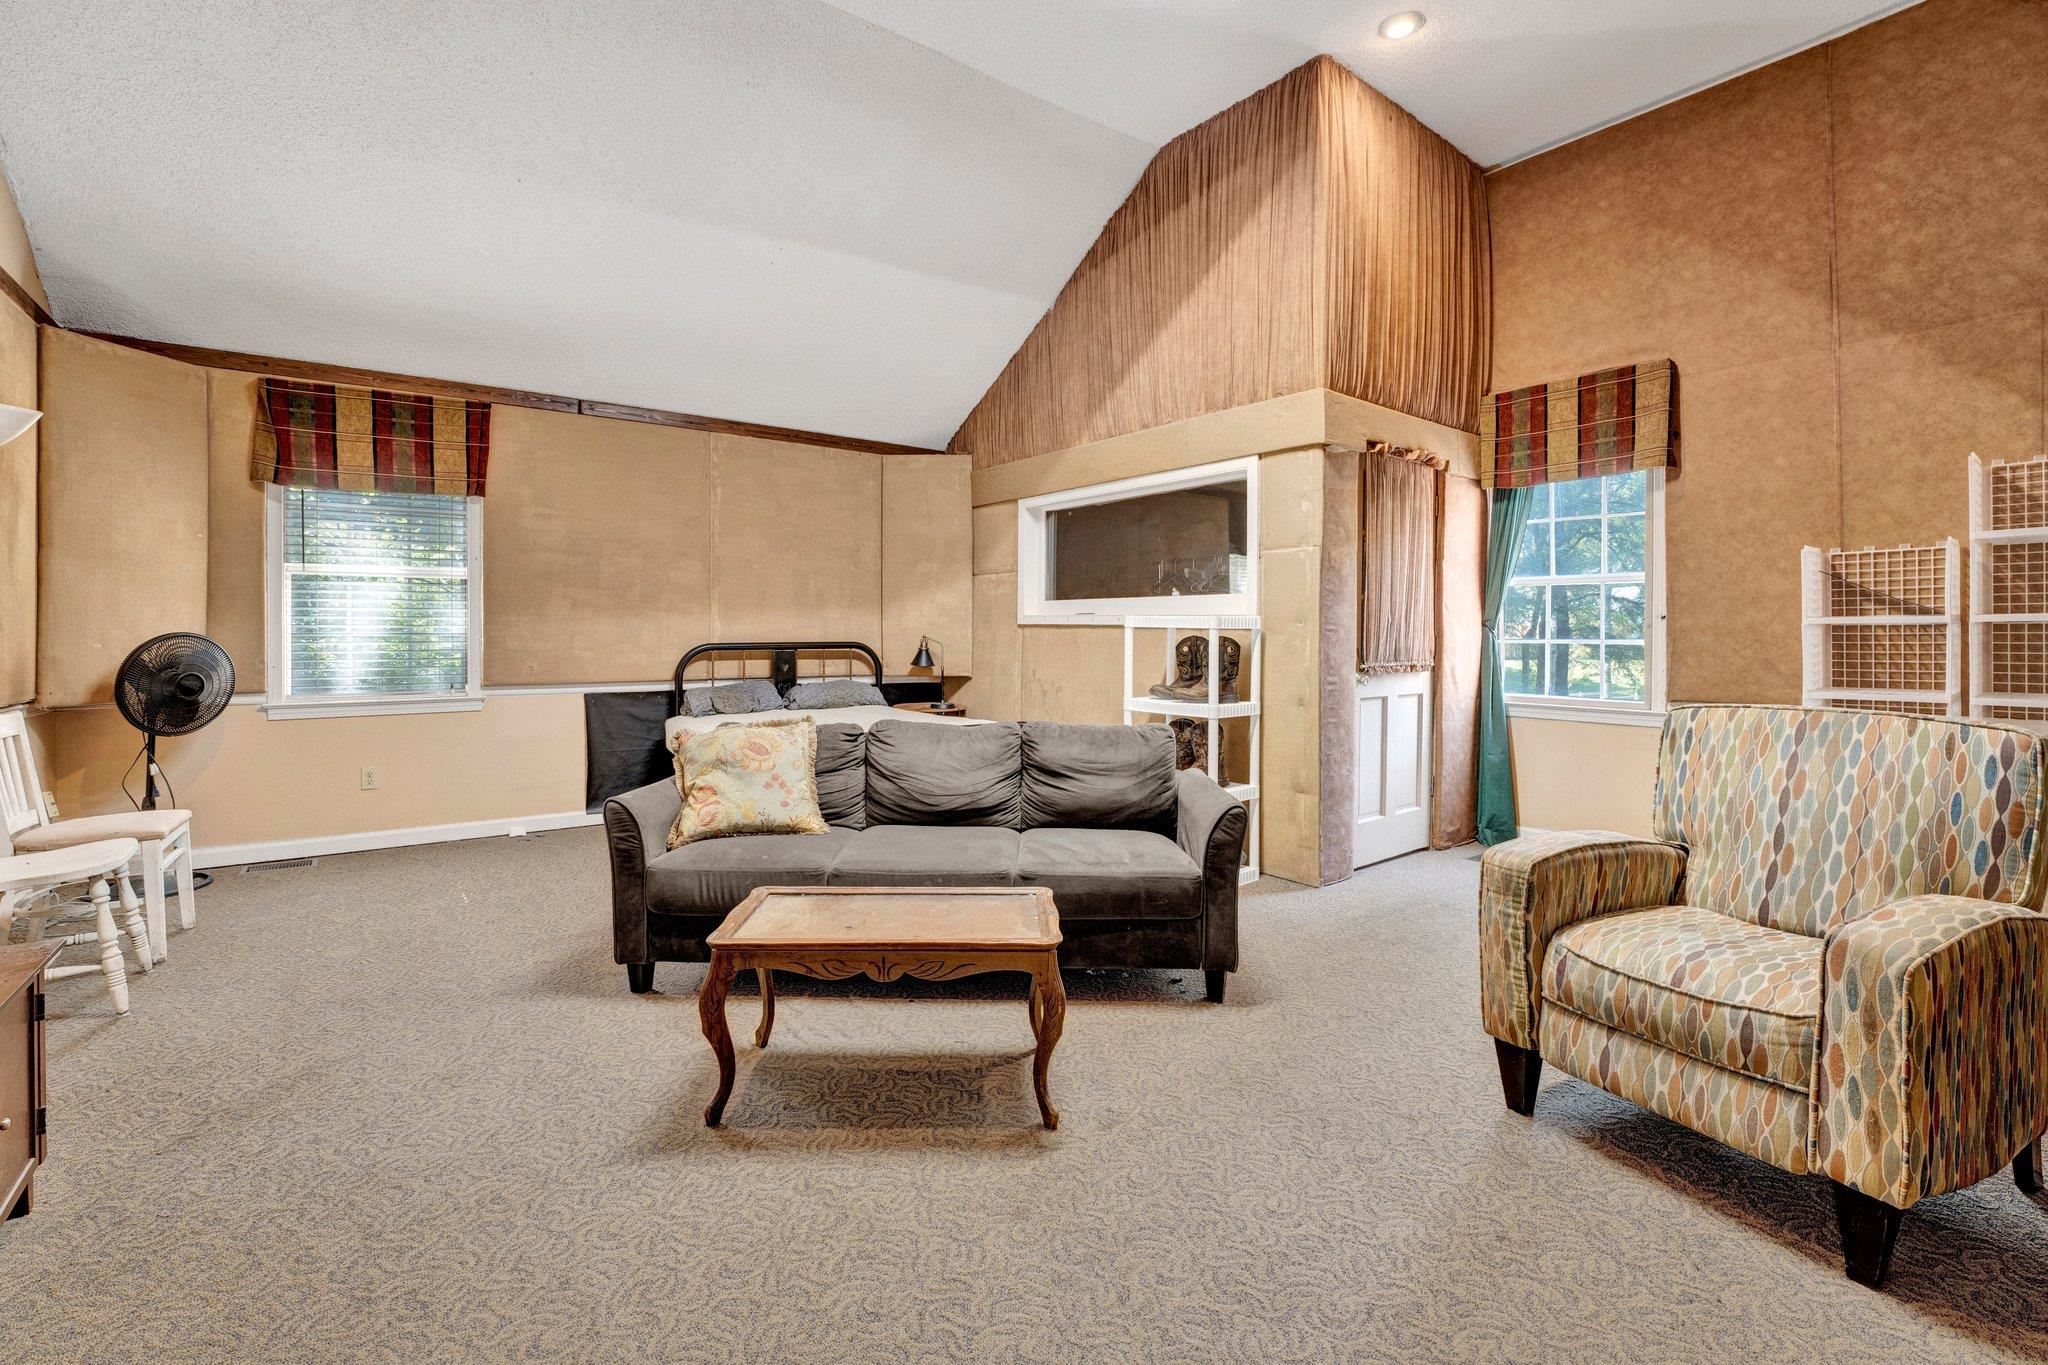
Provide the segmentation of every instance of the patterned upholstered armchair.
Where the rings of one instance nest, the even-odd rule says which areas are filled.
[[[1779,707],[1674,707],[1663,733],[1654,806],[1656,841],[1602,833],[1543,833],[1500,844],[1484,854],[1480,899],[1482,1018],[1496,1042],[1508,1107],[1532,1114],[1543,1062],[1793,1173],[1823,1174],[1833,1185],[1848,1275],[1868,1285],[1882,1281],[1903,1212],[1919,1200],[1969,1185],[2012,1165],[2023,1190],[2037,1190],[2036,1138],[2048,1127],[2048,916],[2034,912],[2043,895],[2044,742],[2029,732],[1992,725]]]

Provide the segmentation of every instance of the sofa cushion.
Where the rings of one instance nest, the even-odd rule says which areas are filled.
[[[648,908],[651,912],[684,915],[724,915],[760,885],[822,885],[836,857],[856,836],[851,829],[832,829],[822,834],[773,834],[738,836],[692,842],[650,860],[645,871]]]
[[[1542,969],[1543,999],[1598,1023],[1723,1068],[1803,1091],[1812,1083],[1824,940],[1764,927],[1710,910],[1685,905],[1599,916],[1567,927],[1551,940]]]
[[[1011,885],[1015,882],[1019,835],[1010,829],[987,827],[947,827],[873,824],[854,835],[834,862],[827,879],[830,885],[968,886]]]
[[[867,743],[867,822],[872,825],[960,825],[1017,828],[1021,811],[1021,736],[1014,722],[971,725],[882,720],[870,727]]]
[[[1019,837],[1017,884],[1050,888],[1062,920],[1101,919],[1123,920],[1195,918],[1202,913],[1201,868],[1172,840],[1148,831],[1109,829],[1048,827],[1024,830]]]
[[[1159,834],[1172,828],[1175,816],[1175,742],[1169,726],[1079,725],[1032,721],[1021,726],[1022,777],[1021,788],[1022,828],[1073,827],[1145,829]]]
[[[818,725],[815,770],[818,804],[827,825],[858,830],[865,826],[866,792],[866,731],[856,724],[835,723]]]

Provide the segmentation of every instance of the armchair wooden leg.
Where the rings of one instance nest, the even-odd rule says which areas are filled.
[[[1886,1275],[1904,1211],[1855,1189],[1836,1183],[1833,1190],[1846,1273],[1850,1279],[1871,1288],[1880,1287]]]
[[[1220,1004],[1224,1002],[1228,974],[1226,970],[1206,969],[1204,974],[1206,999],[1208,1003]]]
[[[626,963],[631,992],[637,994],[651,993],[653,987],[654,963]]]
[[[2038,1137],[2026,1144],[2014,1158],[2012,1166],[2016,1186],[2024,1193],[2031,1195],[2039,1193],[2041,1189],[2039,1154],[2040,1139]]]
[[[1497,1057],[1506,1104],[1513,1112],[1526,1116],[1533,1114],[1543,1064],[1541,1053],[1495,1039]]]

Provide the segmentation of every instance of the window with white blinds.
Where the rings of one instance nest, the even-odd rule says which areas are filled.
[[[467,497],[284,487],[272,489],[281,513],[273,538],[278,599],[275,614],[282,676],[273,678],[273,702],[473,696],[474,648],[472,585],[474,518]]]

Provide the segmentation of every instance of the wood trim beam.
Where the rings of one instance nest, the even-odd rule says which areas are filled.
[[[306,361],[228,351],[99,332],[85,332],[99,340],[143,350],[194,365],[324,383],[403,390],[431,395],[661,425],[705,432],[879,454],[925,454],[937,452],[925,448],[700,415]]]
[[[55,326],[54,320],[46,309],[4,268],[0,268],[0,295],[11,301],[40,325]]]

